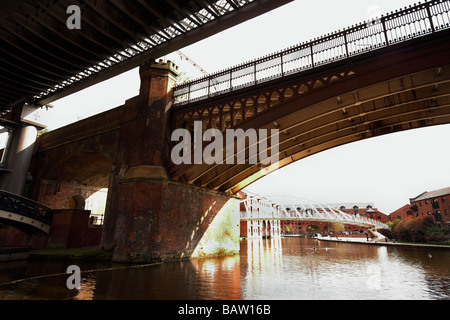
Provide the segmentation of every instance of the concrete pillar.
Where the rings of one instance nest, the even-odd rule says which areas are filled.
[[[275,235],[273,236],[277,237],[281,237],[281,224],[280,220],[275,220]]]
[[[253,221],[249,220],[247,222],[247,238],[252,238],[252,222]]]
[[[27,175],[29,171],[29,168],[37,135],[37,131],[35,127],[31,126],[17,126],[10,137],[11,141],[10,141],[8,153],[6,155],[5,168],[8,170],[2,176],[0,184],[0,189],[16,194],[22,195],[26,180]]]

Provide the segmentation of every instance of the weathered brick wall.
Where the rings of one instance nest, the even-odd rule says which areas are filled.
[[[100,245],[102,233],[102,228],[98,226],[89,226],[89,219],[90,211],[82,210],[59,210],[54,213],[51,229],[51,232],[48,238],[47,247],[55,247],[72,248],[89,246]]]
[[[233,254],[239,252],[239,216],[237,204],[237,200],[226,195],[193,186],[165,181],[163,182],[132,182],[122,184],[120,189],[121,195],[121,200],[115,235],[117,243],[113,258],[117,261],[135,262],[140,261],[156,261],[188,258],[196,256],[208,256],[220,254]],[[213,227],[207,235],[207,229],[211,226]],[[201,242],[206,233],[206,238]]]

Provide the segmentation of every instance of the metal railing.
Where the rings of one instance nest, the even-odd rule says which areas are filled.
[[[241,201],[244,203],[245,211],[240,211],[240,220],[299,220],[316,221],[339,222],[346,224],[350,224],[367,226],[367,225],[382,229],[390,229],[386,224],[376,220],[356,214],[350,214],[333,207],[316,203],[308,203],[285,205],[275,203],[265,198],[251,195],[247,195],[249,197]]]
[[[450,28],[450,0],[433,0],[403,9],[370,21],[366,21],[341,31],[336,32],[264,57],[198,79],[174,88],[174,105],[182,105],[219,95],[313,68],[368,52]]]
[[[41,204],[31,200],[15,194],[0,190],[0,210],[17,214],[43,222],[47,224],[51,224],[53,216],[53,210]]]

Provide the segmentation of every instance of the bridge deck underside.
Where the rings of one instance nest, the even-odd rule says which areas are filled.
[[[188,1],[121,0],[101,1],[91,0],[77,1],[61,0],[57,1],[37,0],[3,0],[0,6],[0,49],[2,53],[0,83],[0,117],[6,116],[16,104],[23,104],[24,100],[37,105],[44,105],[136,67],[145,62],[162,56],[212,35],[285,4],[291,0],[218,1],[214,0]],[[77,20],[80,24],[77,29],[69,29],[70,23]],[[72,11],[74,5],[78,7],[79,13]]]

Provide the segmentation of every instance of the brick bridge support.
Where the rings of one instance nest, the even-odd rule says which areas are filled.
[[[137,113],[136,120],[123,123],[120,129],[118,151],[110,178],[102,245],[105,250],[113,250],[113,260],[125,262],[147,262],[217,255],[234,254],[239,252],[239,211],[237,199],[223,193],[177,182],[171,181],[166,169],[170,161],[170,135],[168,127],[172,102],[172,90],[178,74],[177,67],[170,62],[164,63],[150,62],[140,67],[141,87],[139,96],[126,102],[128,104],[137,104]]]

